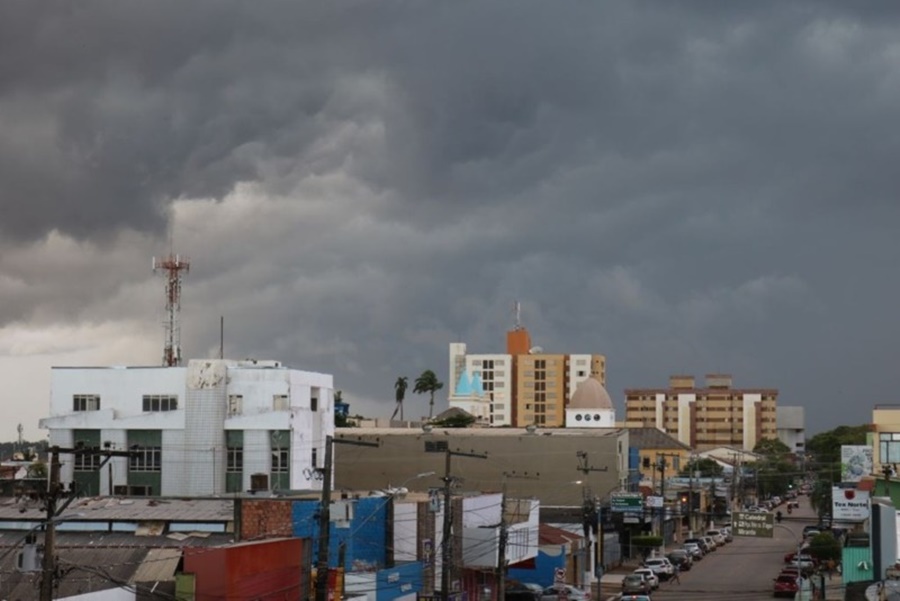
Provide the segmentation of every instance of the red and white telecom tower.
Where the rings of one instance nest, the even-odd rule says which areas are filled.
[[[187,259],[171,253],[167,256],[157,260],[154,256],[152,264],[154,273],[162,271],[166,274],[166,317],[165,321],[166,335],[163,362],[164,366],[176,366],[181,364],[180,328],[179,319],[182,276],[181,272],[189,272],[191,262]]]

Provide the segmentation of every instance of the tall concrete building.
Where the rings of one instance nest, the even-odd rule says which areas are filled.
[[[669,388],[639,389],[626,389],[626,427],[657,427],[688,446],[702,450],[722,446],[732,446],[752,450],[761,439],[777,439],[777,402],[778,390],[761,388],[739,389],[732,388],[732,376],[725,374],[710,374],[705,377],[705,386],[697,387],[693,376],[670,376]]]
[[[466,344],[461,342],[451,343],[449,350],[449,375],[452,386],[449,401],[450,406],[465,409],[486,425],[523,427],[533,424],[545,427],[561,427],[565,425],[566,407],[579,384],[592,377],[604,387],[606,380],[606,364],[604,355],[588,354],[550,354],[532,345],[529,333],[524,327],[518,326],[507,333],[507,346],[505,354],[468,354]]]

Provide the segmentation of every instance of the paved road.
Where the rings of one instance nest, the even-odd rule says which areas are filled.
[[[777,575],[783,565],[783,555],[796,546],[802,535],[804,525],[815,523],[815,517],[805,497],[801,497],[801,508],[788,516],[784,505],[780,508],[785,517],[780,525],[776,526],[774,538],[759,538],[735,537],[734,541],[708,555],[694,566],[692,570],[681,575],[681,584],[668,582],[661,584],[660,589],[652,595],[654,601],[685,601],[689,600],[748,601],[760,599],[771,599],[773,578]]]

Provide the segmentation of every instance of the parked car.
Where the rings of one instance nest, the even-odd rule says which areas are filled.
[[[525,583],[514,580],[507,580],[505,584],[505,597],[507,601],[540,601],[542,597],[544,588],[540,585],[535,583]]]
[[[565,584],[556,584],[544,590],[540,601],[558,601],[560,592],[563,588],[566,591],[567,597],[570,601],[590,601],[587,593],[571,585]]]
[[[684,542],[682,548],[686,551],[690,553],[694,561],[702,560],[704,554],[703,550],[698,543],[694,542]]]
[[[722,546],[726,543],[724,534],[718,529],[712,529],[707,531],[706,535],[713,539],[717,546]]]
[[[666,558],[681,571],[688,571],[692,568],[693,559],[691,553],[684,549],[675,549],[666,555]]]
[[[773,584],[773,597],[785,596],[793,598],[798,590],[797,578],[798,577],[786,574],[781,574],[775,578]]]
[[[620,601],[652,601],[650,595],[640,594],[632,594],[630,595],[623,595],[619,597]]]
[[[702,539],[706,541],[711,550],[714,550],[718,548],[718,545],[714,539],[710,536],[703,536]]]
[[[643,566],[651,569],[658,576],[660,580],[665,581],[669,579],[674,573],[674,567],[669,560],[663,557],[654,557],[644,561]]]
[[[708,542],[703,538],[689,538],[684,541],[684,544],[692,543],[698,545],[703,551],[704,555],[709,554],[713,550],[710,546]]]
[[[639,574],[643,576],[650,586],[651,591],[655,590],[659,587],[660,581],[657,575],[649,568],[638,568],[633,571],[633,574]]]
[[[637,593],[649,595],[652,587],[645,577],[641,574],[632,573],[625,576],[622,582],[622,591],[623,595]]]

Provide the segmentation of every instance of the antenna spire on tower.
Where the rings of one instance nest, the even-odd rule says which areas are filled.
[[[166,337],[163,358],[163,365],[169,367],[181,365],[180,328],[179,320],[182,276],[181,271],[188,273],[191,264],[188,259],[175,254],[170,250],[169,255],[160,259],[153,258],[153,273],[164,271],[166,278],[166,317],[164,322],[166,331]]]
[[[521,315],[521,305],[519,301],[515,301],[513,309],[514,317],[514,330],[522,330]]]

